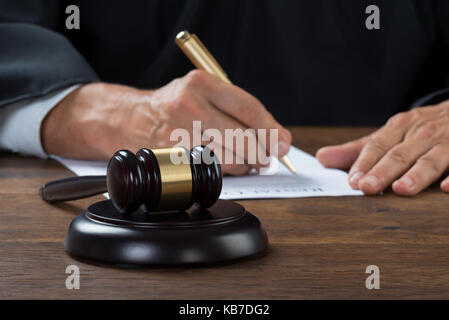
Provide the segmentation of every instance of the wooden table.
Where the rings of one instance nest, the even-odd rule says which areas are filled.
[[[329,298],[345,299],[386,298],[449,298],[449,195],[441,193],[436,185],[420,195],[410,198],[397,197],[390,191],[383,196],[239,201],[250,211],[258,216],[265,227],[271,243],[266,254],[256,258],[217,266],[168,268],[121,269],[107,265],[80,262],[65,254],[63,240],[70,221],[99,197],[53,206],[41,201],[37,194],[38,188],[47,181],[70,176],[70,172],[54,161],[8,155],[0,155],[0,299],[43,298],[67,299],[114,298],[155,299],[314,299]],[[295,145],[313,154],[320,146],[342,142],[371,132],[371,128],[293,128]],[[69,290],[65,288],[66,266],[72,264],[79,265],[81,274],[81,290]],[[373,264],[380,268],[380,290],[366,290],[365,285],[365,267]]]

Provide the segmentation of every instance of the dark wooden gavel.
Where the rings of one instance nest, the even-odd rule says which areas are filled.
[[[185,210],[195,204],[202,208],[209,208],[216,202],[221,192],[222,184],[221,168],[216,157],[211,149],[203,146],[196,146],[189,151],[185,148],[141,149],[135,154],[126,150],[121,150],[115,153],[109,162],[106,176],[83,176],[58,180],[47,183],[40,190],[40,194],[43,200],[51,202],[74,200],[108,192],[115,207],[120,213],[132,213],[140,207],[149,212],[161,211]]]

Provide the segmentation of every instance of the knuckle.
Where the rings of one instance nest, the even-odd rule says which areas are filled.
[[[438,123],[434,121],[430,121],[425,123],[419,127],[416,133],[418,139],[421,139],[426,140],[432,137],[436,134],[439,127],[440,126],[439,123]]]
[[[173,97],[173,98],[167,106],[167,108],[166,108],[169,115],[175,115],[179,113],[183,108],[184,104],[184,102],[181,98],[177,97]]]
[[[388,120],[387,124],[397,128],[406,126],[410,121],[411,116],[412,118],[412,113],[410,112],[400,112],[392,117]]]
[[[186,86],[193,87],[199,87],[203,86],[208,83],[209,74],[205,71],[196,69],[191,71],[184,77],[186,85]]]
[[[239,114],[245,114],[246,112],[246,116],[250,119],[253,119],[253,121],[260,124],[261,125],[265,125],[269,127],[273,127],[272,123],[274,122],[274,118],[272,118],[271,114],[269,114],[263,106],[258,100],[254,100],[254,101],[246,106],[242,104],[239,105],[238,110]]]
[[[375,152],[385,154],[388,150],[389,149],[386,143],[382,139],[378,137],[374,137],[366,144],[366,148],[370,150],[374,150]]]
[[[255,122],[258,122],[258,118],[259,114],[256,111],[253,105],[250,104],[246,105],[243,103],[235,101],[232,101],[234,102],[228,105],[232,111],[233,109],[232,113],[235,114],[238,119],[243,119],[244,121],[250,119]]]
[[[253,105],[244,106],[243,104],[238,104],[237,106],[237,110],[238,114],[246,114],[246,115],[249,119],[253,119],[257,117],[259,115],[257,111],[256,112],[256,107]]]
[[[425,107],[418,107],[420,108],[415,108],[409,111],[408,113],[410,113],[412,117],[414,117],[422,115],[422,114],[425,109]]]
[[[426,108],[422,107],[418,107],[420,108],[415,108],[408,112],[410,116],[409,121],[412,122],[418,122],[422,120],[425,115],[426,111]]]
[[[428,170],[430,170],[433,175],[440,175],[443,171],[443,169],[439,163],[434,159],[427,156],[422,156],[424,157],[419,158],[417,162],[422,164]]]
[[[387,154],[388,157],[395,162],[403,166],[407,166],[410,165],[411,161],[408,156],[408,153],[403,150],[401,149],[403,148],[392,148]]]

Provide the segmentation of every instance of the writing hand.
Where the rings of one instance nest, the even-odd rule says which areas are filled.
[[[396,114],[381,128],[368,136],[341,145],[325,147],[317,151],[317,158],[326,167],[349,169],[349,183],[353,189],[359,189],[366,194],[378,194],[391,185],[393,190],[396,194],[405,196],[414,195],[418,193],[440,178],[449,167],[449,100],[439,104],[440,105],[417,108],[407,112]],[[449,176],[442,181],[440,186],[443,191],[449,192]]]
[[[165,86],[155,90],[140,90],[125,86],[102,83],[85,84],[73,92],[56,106],[47,116],[42,125],[42,140],[44,148],[48,153],[80,159],[109,159],[113,153],[119,149],[128,149],[134,152],[143,147],[157,148],[174,146],[178,141],[170,141],[170,134],[176,129],[186,129],[193,137],[192,126],[194,120],[200,120],[204,129],[215,128],[225,136],[225,129],[240,129],[244,131],[249,128],[260,129],[278,129],[278,157],[287,154],[291,141],[291,136],[288,130],[282,127],[256,98],[236,86],[225,83],[215,76],[199,70],[194,70],[183,77],[174,80]],[[258,157],[255,163],[248,163],[249,152],[262,152],[259,154],[268,154],[269,144],[257,144],[255,150],[226,149],[223,142],[214,140],[212,147],[217,151],[220,147],[223,156],[230,152],[234,163],[221,165],[224,172],[237,175],[246,173],[252,168],[259,168],[263,166]],[[244,164],[236,164],[238,157]],[[204,145],[211,141],[202,141]],[[191,144],[184,146],[191,149]]]

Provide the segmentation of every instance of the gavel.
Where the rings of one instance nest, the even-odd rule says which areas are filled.
[[[109,161],[106,176],[86,176],[67,178],[49,182],[42,187],[39,193],[43,200],[50,202],[66,201],[79,199],[107,192],[115,208],[122,214],[128,214],[136,211],[139,207],[148,212],[163,211],[185,210],[195,204],[201,208],[210,208],[217,200],[221,192],[222,184],[222,177],[221,168],[217,158],[212,150],[203,146],[196,146],[189,151],[183,147],[156,149],[142,148],[135,154],[127,150],[117,151]]]

